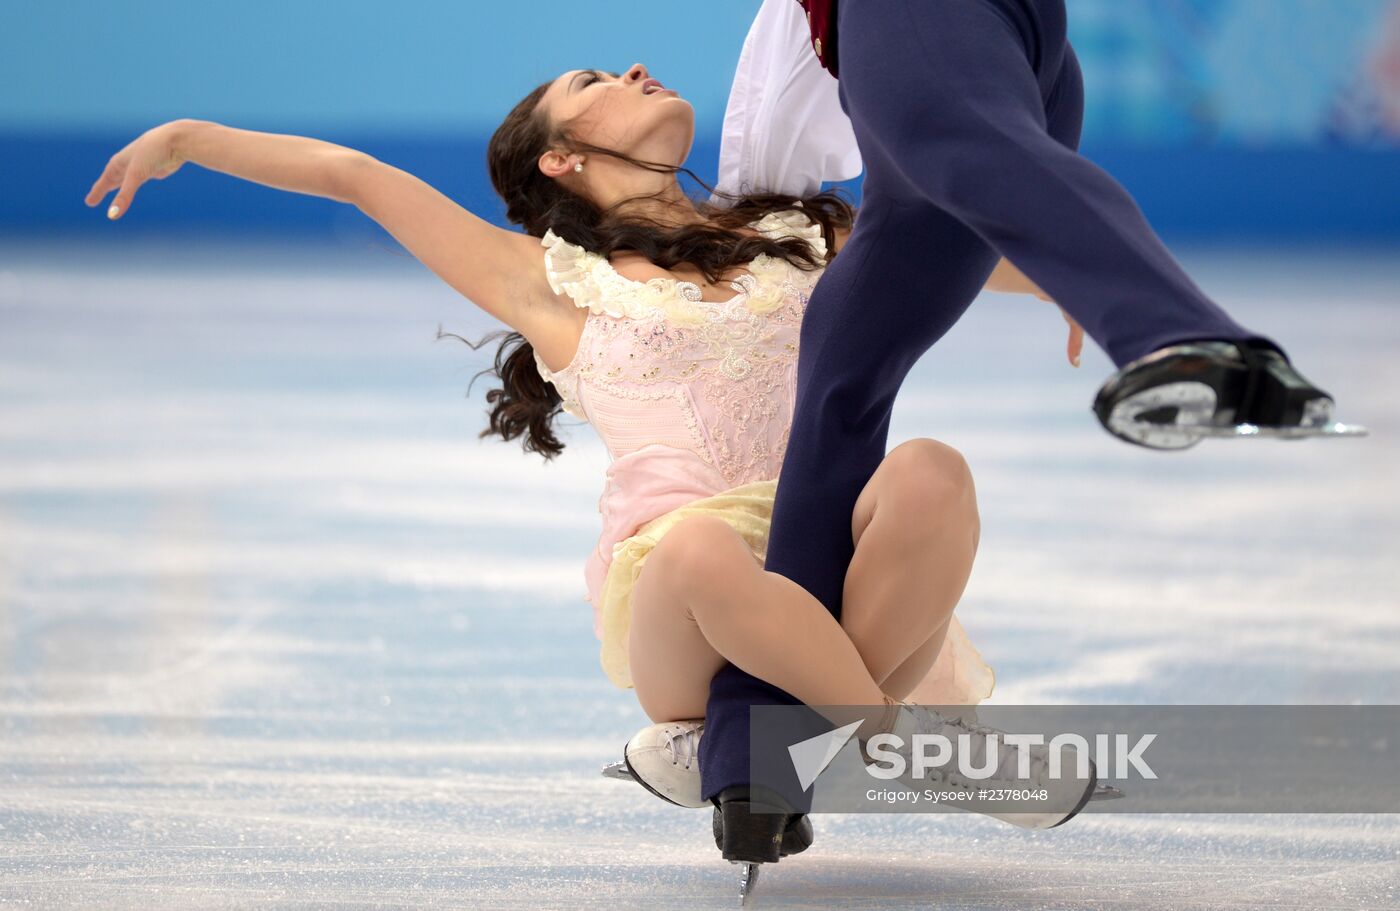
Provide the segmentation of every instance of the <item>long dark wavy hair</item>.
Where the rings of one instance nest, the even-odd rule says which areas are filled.
[[[654,172],[684,173],[711,194],[715,191],[687,168],[637,160],[618,152],[575,140],[564,125],[553,124],[538,108],[549,83],[544,83],[520,100],[493,134],[486,151],[492,185],[505,203],[507,219],[538,238],[550,229],[563,239],[605,257],[618,250],[637,251],[662,269],[690,263],[713,284],[734,267],[747,265],[761,253],[782,259],[806,271],[826,266],[832,254],[823,259],[807,241],[797,237],[773,239],[739,231],[771,212],[800,211],[821,225],[828,252],[835,249],[835,230],[851,227],[855,210],[839,192],[827,191],[805,197],[760,192],[721,196],[733,204],[720,207],[698,199],[694,204],[707,222],[676,227],[617,211],[628,199],[603,210],[539,171],[538,158],[551,148],[610,156]],[[474,344],[457,335],[439,330],[438,337],[452,336],[475,348],[504,335],[492,367],[475,375],[492,374],[500,379],[503,387],[487,392],[489,425],[479,436],[497,434],[505,440],[522,437],[522,449],[540,453],[547,462],[565,449],[553,432],[553,419],[560,413],[562,400],[554,387],[541,376],[535,363],[533,346],[517,331],[494,332]]]

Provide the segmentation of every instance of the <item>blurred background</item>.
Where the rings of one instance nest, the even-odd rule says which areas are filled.
[[[692,10],[604,0],[506,4],[407,1],[389,13],[381,3],[248,0],[235,4],[199,4],[160,0],[103,4],[6,0],[0,37],[0,163],[12,180],[0,200],[0,231],[61,232],[101,228],[102,213],[82,206],[81,197],[111,153],[151,126],[184,116],[245,128],[310,135],[359,148],[418,174],[476,212],[498,212],[484,169],[484,142],[509,108],[533,86],[571,68],[621,69],[638,60],[693,102],[699,124],[692,163],[701,175],[712,175],[729,82],[755,3],[723,0]],[[1159,230],[1168,237],[1362,238],[1400,235],[1400,4],[1392,0],[1069,0],[1071,38],[1085,71],[1087,104],[1083,151],[1125,182]],[[149,191],[124,230],[157,228],[358,233],[367,230],[358,215],[332,203],[237,184],[224,176],[184,173],[179,192]]]
[[[417,174],[477,213],[500,220],[483,161],[490,130],[531,87],[568,69],[645,64],[694,103],[699,129],[691,167],[712,176],[730,78],[758,0],[642,4],[600,0],[488,2],[0,0],[0,648],[0,904],[117,909],[347,906],[527,908],[733,907],[737,872],[715,852],[708,811],[683,811],[597,772],[647,720],[633,693],[614,689],[600,670],[582,567],[601,530],[597,504],[610,458],[589,427],[562,415],[555,427],[567,450],[552,462],[481,432],[500,325],[438,279],[352,206],[272,190],[193,166],[144,186],[118,223],[82,200],[110,156],[150,126],[185,116],[342,142]],[[1088,407],[1113,365],[1091,341],[1078,371],[1067,364],[1060,312],[1034,297],[986,293],[911,372],[895,405],[889,445],[922,435],[953,444],[972,466],[982,523],[980,553],[957,614],[998,678],[992,701],[1004,704],[1400,703],[1400,399],[1400,0],[1067,0],[1088,96],[1084,152],[1124,182],[1197,282],[1241,323],[1280,341],[1303,373],[1336,398],[1338,418],[1370,426],[1365,440],[1207,441],[1184,453],[1147,452],[1104,434]],[[1055,908],[1400,907],[1400,817],[1085,814],[1055,833],[1029,833],[963,814],[821,815],[813,848],[764,873],[758,901],[784,907]]]

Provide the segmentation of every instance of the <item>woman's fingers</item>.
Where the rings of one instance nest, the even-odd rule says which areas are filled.
[[[1072,366],[1079,367],[1082,352],[1084,337],[1083,329],[1077,323],[1063,308],[1059,307],[1061,313],[1070,328],[1069,338],[1067,344],[1067,355]],[[1042,292],[1035,295],[1048,302],[1054,303],[1053,298]]]
[[[128,168],[122,180],[120,188],[107,213],[109,219],[115,220],[125,214],[128,209],[140,184],[144,182],[144,178],[140,177],[134,168]]]
[[[110,189],[119,188],[107,212],[108,218],[114,220],[124,216],[131,206],[137,191],[144,182],[151,179],[163,179],[175,173],[184,162],[174,147],[174,131],[169,124],[163,124],[144,133],[113,156],[85,198],[89,207],[98,204]]]
[[[85,198],[85,203],[90,207],[96,205],[112,189],[120,185],[123,168],[114,157],[109,163],[95,182]]]
[[[92,206],[98,204],[108,192],[115,188],[118,192],[107,211],[108,218],[114,220],[122,216],[129,209],[137,189],[146,179],[144,161],[145,156],[133,153],[128,146],[112,158],[85,198],[87,205]]]
[[[1072,366],[1079,367],[1081,358],[1084,338],[1084,331],[1070,315],[1061,308],[1061,312],[1070,328],[1069,338],[1067,344],[1067,354]]]

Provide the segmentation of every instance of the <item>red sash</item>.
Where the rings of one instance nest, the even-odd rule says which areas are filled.
[[[835,0],[797,0],[805,10],[812,39],[812,47],[822,66],[828,70],[834,78],[837,74],[837,45]]]

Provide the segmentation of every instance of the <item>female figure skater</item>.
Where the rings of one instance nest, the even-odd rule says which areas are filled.
[[[117,188],[109,218],[123,218],[145,180],[168,178],[187,162],[273,187],[355,205],[463,296],[516,331],[496,357],[504,388],[491,393],[490,430],[550,457],[562,450],[549,425],[560,408],[593,424],[613,455],[600,505],[605,530],[585,569],[604,671],[615,684],[634,687],[644,711],[656,722],[700,718],[716,671],[729,663],[817,707],[836,725],[858,721],[861,743],[876,733],[965,730],[959,721],[901,701],[925,680],[930,703],[971,705],[988,696],[993,678],[951,615],[969,576],[980,530],[971,473],[958,451],[933,439],[912,440],[892,450],[873,473],[846,521],[856,546],[841,623],[800,585],[763,569],[768,523],[792,415],[799,330],[809,292],[851,230],[851,209],[836,196],[747,195],[725,209],[689,199],[676,179],[694,138],[693,108],[637,64],[620,74],[574,69],[534,89],[507,116],[488,146],[490,175],[521,233],[495,228],[412,175],[359,151],[307,137],[245,131],[206,121],[181,120],[155,126],[113,156],[85,198],[90,207]],[[1066,781],[1060,801],[1041,814],[1001,817],[1034,827],[1057,824],[1077,812],[1094,786],[1094,774]],[[995,288],[1044,294],[1009,266],[994,273]],[[752,815],[785,831],[800,818]],[[910,615],[917,612],[921,639],[910,650]],[[1013,775],[1017,758],[1006,750],[1005,775]]]

